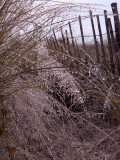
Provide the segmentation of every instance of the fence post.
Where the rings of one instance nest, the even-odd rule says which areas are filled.
[[[76,56],[75,53],[75,45],[74,41],[73,34],[71,26],[71,23],[69,21],[69,26],[71,37],[72,41],[73,53],[72,57],[73,55],[73,57]]]
[[[77,57],[75,58],[79,58],[80,62],[81,61],[81,57],[79,47],[77,41],[75,41],[76,47]]]
[[[98,45],[96,37],[95,29],[93,20],[92,11],[90,9],[90,16],[91,22],[93,33],[95,45],[96,49],[96,53],[97,63],[100,63],[100,59],[99,54]]]
[[[53,54],[53,50],[56,50],[56,46],[53,38],[52,36],[48,41],[49,43],[50,49],[49,47],[50,51],[49,49],[50,52],[48,52],[52,55]]]
[[[52,36],[49,40],[52,50],[56,49],[55,50],[57,49],[55,47],[57,46],[55,46],[53,37]]]
[[[97,15],[97,20],[99,33],[100,36],[101,48],[103,54],[103,58],[105,58],[105,50],[103,40],[101,27],[100,22],[99,15]]]
[[[66,37],[67,41],[67,44],[68,54],[71,55],[70,46],[68,35],[67,30],[65,30]],[[70,66],[70,59],[68,55],[68,63]]]
[[[111,36],[112,44],[114,48],[115,54],[115,58],[118,72],[118,73],[120,77],[120,63],[119,54],[118,50],[119,50],[118,46],[115,41],[113,30],[111,20],[112,19],[108,18],[108,24]]]
[[[104,14],[106,27],[107,34],[108,44],[108,48],[110,57],[111,67],[112,74],[115,74],[115,68],[113,60],[113,54],[112,49],[112,45],[110,37],[109,29],[108,25],[108,21],[107,18],[108,20],[107,16],[107,12],[108,11],[104,10]]]
[[[56,50],[60,51],[59,48],[58,42],[56,36],[54,29],[53,28],[53,33],[56,45]]]
[[[85,43],[83,30],[82,23],[81,16],[79,16],[79,21],[80,29],[82,40],[83,48],[86,53],[86,48]],[[88,58],[86,54],[85,59],[85,63],[88,64]]]
[[[61,29],[61,33],[63,41],[64,47],[66,50],[66,46],[64,34],[63,35],[62,26]]]
[[[53,47],[57,52],[57,47],[55,41],[53,37],[51,37],[51,42],[53,43]]]
[[[116,36],[116,44],[117,42],[120,49],[120,25],[118,12],[117,5],[117,3],[112,3],[111,5],[113,13],[114,19],[115,30]]]
[[[62,63],[62,57],[63,57],[62,53],[63,49],[61,45],[60,46],[56,37],[56,35],[54,31],[54,30],[53,28],[53,32],[56,45],[57,51],[59,52],[58,59],[59,62]]]
[[[71,56],[70,45],[68,35],[67,30],[65,30],[66,35],[67,45],[68,52]]]

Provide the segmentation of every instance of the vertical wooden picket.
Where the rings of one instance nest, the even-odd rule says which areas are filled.
[[[100,63],[99,51],[98,47],[98,43],[97,42],[95,29],[93,20],[92,11],[90,9],[90,16],[91,22],[93,33],[94,40],[96,51],[96,55],[97,63]]]
[[[86,53],[86,47],[85,43],[83,30],[82,23],[81,16],[79,16],[79,22],[81,35],[83,47],[83,48]],[[88,64],[88,57],[89,56],[85,55],[85,63]]]
[[[71,23],[69,21],[68,25],[69,23],[70,35],[71,33],[72,44],[73,52],[72,56],[75,57],[76,55],[75,56],[76,53],[75,48],[75,44],[73,36],[72,28],[71,27]],[[72,54],[72,51],[71,52]]]
[[[112,3],[111,5],[113,13],[114,21],[115,28],[116,38],[116,42],[118,45],[120,49],[120,27],[119,16],[117,7],[117,3]]]
[[[119,53],[118,50],[118,46],[115,41],[113,30],[111,22],[111,19],[109,18],[106,20],[108,21],[108,25],[110,33],[112,44],[114,50],[114,54],[116,62],[116,64],[119,76],[120,76],[120,61],[118,53]]]
[[[102,33],[101,26],[99,18],[99,15],[97,15],[97,20],[99,33],[101,45],[102,55],[103,53],[103,58],[105,58],[105,50],[104,46]]]
[[[104,10],[104,14],[106,27],[107,35],[108,43],[109,57],[110,55],[111,69],[112,73],[115,74],[115,68],[113,60],[113,56],[112,45],[110,35],[108,24],[107,12],[108,11]]]

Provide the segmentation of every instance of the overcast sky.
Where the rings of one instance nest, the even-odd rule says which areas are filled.
[[[111,10],[111,6],[110,8],[111,3],[116,2],[118,5],[119,10],[120,8],[120,0],[114,0],[116,1],[112,0],[55,0],[61,2],[65,2],[78,3],[84,3],[95,4],[99,4],[106,5],[106,8],[110,10]]]

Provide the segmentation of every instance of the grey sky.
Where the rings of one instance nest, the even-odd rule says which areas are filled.
[[[62,2],[66,2],[77,3],[83,3],[96,4],[101,4],[106,6],[106,10],[107,9],[111,10],[111,6],[110,8],[111,3],[116,2],[118,5],[119,10],[120,8],[120,0],[114,0],[116,1],[112,0],[58,0],[58,1]],[[57,0],[56,0],[56,1],[57,1]]]

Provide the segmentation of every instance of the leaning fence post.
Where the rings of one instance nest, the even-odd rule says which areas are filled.
[[[99,54],[98,45],[96,37],[95,29],[93,20],[92,11],[90,9],[90,16],[91,22],[93,33],[95,45],[96,49],[96,53],[97,63],[100,63],[100,59]]]
[[[115,41],[113,30],[111,22],[111,20],[112,19],[108,18],[108,24],[110,32],[112,43],[112,44],[114,48],[115,54],[115,58],[118,72],[118,73],[120,77],[120,62],[119,55],[118,46]]]
[[[103,58],[105,58],[105,50],[103,40],[101,27],[100,22],[99,15],[97,15],[97,20],[99,33],[100,36],[101,48],[103,54]]]
[[[112,3],[111,5],[113,13],[114,19],[115,30],[116,36],[116,44],[117,42],[120,49],[120,27],[119,16],[117,7],[117,3]]]
[[[113,60],[113,54],[112,49],[112,45],[110,37],[109,29],[108,25],[108,21],[107,18],[108,20],[107,16],[107,12],[108,11],[104,10],[104,14],[106,27],[107,34],[108,44],[108,48],[110,57],[111,67],[112,74],[115,74],[115,69],[114,71],[115,68]]]
[[[61,26],[61,33],[64,46],[65,50],[66,48],[65,38],[63,32],[62,27]]]
[[[53,28],[53,33],[56,45],[57,51],[59,52],[58,59],[59,62],[62,63],[62,50],[60,50],[64,48],[61,48],[61,44],[60,46],[56,37],[56,35],[54,31],[54,30]]]
[[[75,55],[75,45],[74,41],[73,34],[71,26],[71,23],[69,21],[69,26],[71,37],[72,41],[73,53],[73,58]]]
[[[55,50],[56,50],[56,46],[53,38],[52,36],[49,40],[50,47],[50,51],[49,49],[51,56],[52,54],[54,49]]]
[[[47,49],[49,54],[50,54],[50,50],[53,49],[51,47],[51,43],[49,39],[46,37],[45,40]]]
[[[68,54],[69,54],[68,59],[68,63],[70,66],[70,58],[69,57],[71,56],[70,45],[68,35],[67,30],[65,30],[66,37],[67,43]]]
[[[54,29],[53,28],[53,33],[56,45],[56,49],[59,51],[59,47],[58,43]]]
[[[86,48],[85,43],[83,30],[82,23],[81,16],[79,16],[79,21],[80,29],[82,40],[83,48],[86,53]],[[87,65],[88,61],[88,58],[86,54],[85,58],[85,62]]]
[[[50,39],[49,40],[50,49],[53,49],[53,45]]]
[[[68,34],[67,30],[65,30],[67,43],[67,47],[69,55],[71,55],[70,46],[69,37],[68,39]]]
[[[57,47],[55,41],[53,37],[51,37],[51,40],[53,44],[54,49],[57,51]]]
[[[53,37],[52,36],[49,40],[52,52],[51,50],[52,53],[54,49],[55,50],[57,49],[55,47],[57,46],[55,46]]]

